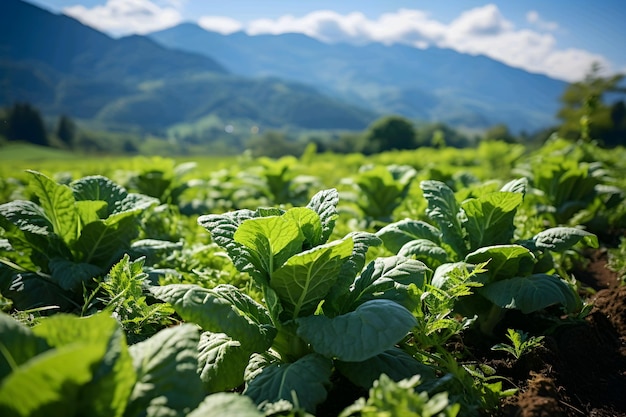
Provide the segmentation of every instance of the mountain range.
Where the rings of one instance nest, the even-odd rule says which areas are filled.
[[[147,130],[162,130],[174,125],[201,123],[209,117],[216,117],[225,123],[245,123],[265,127],[291,127],[307,129],[362,129],[382,114],[399,114],[416,121],[441,121],[457,127],[484,128],[501,122],[515,131],[540,129],[554,124],[560,96],[566,87],[565,82],[507,66],[484,56],[473,56],[439,48],[418,49],[407,46],[378,44],[354,45],[344,43],[328,44],[300,34],[250,36],[242,32],[225,35],[205,30],[195,24],[186,23],[144,36],[136,35],[114,39],[67,16],[54,14],[21,0],[3,0],[0,9],[0,106],[27,100],[39,107],[45,115],[63,114],[113,127],[137,127]]]

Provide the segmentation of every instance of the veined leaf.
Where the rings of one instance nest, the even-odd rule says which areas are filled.
[[[52,279],[64,290],[77,291],[81,290],[83,284],[86,284],[105,272],[103,269],[95,265],[87,263],[78,263],[68,260],[60,258],[55,258],[50,260],[49,265],[51,272]]]
[[[345,260],[352,255],[353,247],[353,240],[347,237],[346,239],[325,244],[295,255],[289,258],[286,262],[271,275],[270,286],[279,296],[284,310],[292,318],[312,314],[321,300],[325,297],[336,281],[340,270]]]
[[[449,256],[446,250],[433,241],[425,239],[417,239],[409,242],[402,246],[398,253],[399,256],[408,257],[412,257],[429,265],[434,268],[449,260]]]
[[[256,259],[255,264],[261,266],[266,273],[271,275],[273,271],[282,265],[291,256],[301,251],[303,242],[305,238],[299,227],[297,222],[290,218],[282,216],[272,216],[246,220],[241,223],[234,234],[234,240],[249,249],[251,253]]]
[[[106,218],[115,212],[120,210],[119,206],[129,193],[124,188],[104,176],[96,175],[94,176],[86,176],[75,181],[70,184],[74,197],[78,201],[102,201],[106,202],[106,214],[100,218]]]
[[[219,292],[188,284],[175,284],[150,288],[151,293],[156,297],[171,304],[177,313],[186,321],[198,324],[202,329],[215,333],[224,333],[235,340],[240,342],[251,351],[263,352],[269,348],[276,333],[276,329],[271,326],[257,322],[255,315],[248,315],[245,310],[241,310],[227,297],[222,296]]]
[[[75,243],[72,248],[80,253],[78,257],[80,261],[87,263],[102,264],[106,265],[117,260],[117,256],[122,254],[130,245],[131,240],[135,238],[139,232],[138,225],[133,217],[127,217],[121,221],[111,225],[105,224],[105,221],[101,220],[87,224],[83,229],[79,239]]]
[[[462,225],[461,216],[464,216],[464,212],[456,201],[454,193],[445,183],[434,180],[427,180],[420,183],[423,194],[428,203],[426,214],[439,225],[442,233],[442,241],[451,247],[458,257],[464,257],[467,252],[465,240],[465,232]]]
[[[379,299],[390,299],[412,311],[420,301],[418,296],[410,288],[411,284],[422,290],[425,284],[433,273],[423,262],[398,256],[383,258],[378,258],[368,264],[364,271],[357,277],[351,290],[349,307],[351,311],[368,300]]]
[[[273,323],[268,311],[265,307],[254,300],[249,296],[232,285],[226,284],[220,284],[212,289],[218,296],[229,301],[233,305],[256,323],[260,325],[272,325]]]
[[[198,347],[199,354],[198,357],[200,377],[204,383],[209,392],[215,392],[232,390],[243,384],[244,380],[244,372],[248,364],[250,356],[252,352],[242,347],[240,342],[234,340],[223,333],[217,333],[205,332],[201,335]]]
[[[348,305],[346,300],[349,296],[350,288],[357,274],[362,271],[365,264],[367,252],[370,246],[376,246],[380,244],[381,240],[373,234],[365,232],[350,232],[344,239],[350,238],[354,242],[352,254],[343,264],[339,273],[336,283],[329,293],[324,306],[325,314],[329,314],[336,315],[345,312]]]
[[[296,223],[304,236],[304,237],[310,248],[320,244],[322,239],[322,224],[319,215],[311,209],[302,207],[296,207],[285,212],[282,217],[286,219],[290,219]]]
[[[535,274],[525,277],[517,277],[495,282],[479,289],[479,293],[495,304],[503,308],[514,309],[519,309],[522,313],[526,314],[534,312],[556,304],[561,304],[567,312],[575,312],[580,306],[580,302],[573,289],[569,287],[567,283],[555,276],[546,274]]]
[[[411,241],[419,239],[425,239],[433,242],[437,244],[440,243],[441,233],[437,228],[423,221],[408,219],[389,224],[380,229],[376,234],[382,241],[385,247],[393,253],[397,254],[404,245]]]
[[[467,218],[465,225],[470,243],[470,250],[474,250],[481,247],[508,243],[512,240],[515,227],[513,222],[517,207],[523,202],[523,195],[519,193],[503,192],[496,192],[474,199],[470,199],[463,203],[461,207],[465,211]]]
[[[536,259],[532,252],[528,249],[520,245],[498,245],[494,246],[489,246],[481,248],[467,255],[465,262],[472,264],[477,264],[489,261],[486,267],[487,274],[492,280],[496,280],[518,276],[525,276],[531,274],[535,263]]]
[[[230,258],[237,269],[242,272],[246,272],[260,285],[267,285],[269,281],[269,273],[263,269],[263,265],[258,257],[253,255],[252,251],[243,245],[234,240],[234,235],[241,223],[245,220],[257,217],[256,213],[250,210],[239,210],[234,212],[218,215],[207,215],[199,216],[197,223],[209,231],[214,242],[218,245],[226,250]]]
[[[226,416],[247,417],[263,417],[266,415],[261,412],[249,397],[235,393],[229,393],[221,392],[207,396],[198,407],[185,417],[222,417]]]
[[[598,247],[598,241],[597,236],[589,232],[577,228],[567,227],[556,227],[545,230],[539,233],[533,237],[534,244],[538,249],[558,252],[562,252],[570,248],[582,240],[591,247],[596,248]]]
[[[38,235],[47,236],[53,232],[53,226],[50,220],[46,215],[43,209],[34,202],[23,200],[17,200],[0,205],[0,216],[4,217],[8,222],[16,226],[22,231]]]
[[[43,174],[36,171],[28,170],[32,177],[31,183],[38,198],[40,204],[53,227],[54,233],[61,237],[66,244],[71,245],[78,237],[78,217],[76,209],[74,206],[75,200],[72,191],[68,186],[57,183]]]
[[[322,233],[319,242],[315,244],[315,245],[327,242],[334,228],[336,217],[337,219],[337,212],[336,207],[339,200],[339,195],[337,189],[329,189],[327,190],[323,190],[315,194],[307,206],[318,214],[322,225]]]
[[[407,309],[393,301],[382,299],[374,299],[361,304],[356,310],[337,317],[330,318],[320,315],[309,316],[296,319],[298,326],[298,335],[312,346],[315,351],[327,357],[352,362],[365,360],[381,353],[391,348],[407,334],[418,322]]]
[[[0,381],[20,366],[37,355],[42,353],[50,348],[44,339],[35,335],[31,329],[23,325],[8,315],[2,312],[0,315],[0,333],[2,336],[0,343]]]
[[[154,416],[169,416],[184,417],[200,403],[205,395],[200,378],[197,372],[198,365],[197,354],[197,348],[199,340],[199,333],[197,327],[191,324],[185,324],[165,329],[145,341],[133,345],[129,348],[138,377],[125,413],[125,417]]]
[[[104,217],[106,217],[107,203],[104,201],[94,201],[87,200],[83,201],[76,201],[75,206],[81,222],[81,225],[85,225],[99,220]]]
[[[280,400],[285,400],[294,403],[295,401],[308,412],[314,413],[317,405],[325,400],[327,395],[327,388],[330,384],[330,377],[332,370],[332,361],[317,354],[309,354],[292,363],[273,364],[263,369],[246,387],[244,394],[250,397],[255,403],[259,404],[266,401],[271,403]]]
[[[385,374],[392,380],[397,382],[401,380],[410,378],[415,375],[419,375],[422,382],[434,379],[436,376],[434,369],[417,361],[414,357],[395,347],[366,360],[359,362],[350,362],[336,361],[335,364],[338,370],[352,382],[356,385],[366,389],[371,388],[375,380],[379,378],[381,374]]]
[[[99,344],[81,342],[49,350],[35,357],[15,370],[0,382],[0,414],[4,416],[37,417],[61,417],[78,415],[82,388],[86,384],[92,380],[94,373],[93,369],[103,358],[103,350]]]

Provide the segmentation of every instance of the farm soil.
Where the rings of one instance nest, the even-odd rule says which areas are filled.
[[[594,306],[590,315],[581,323],[563,326],[544,338],[544,347],[521,357],[519,361],[493,360],[489,364],[497,369],[497,374],[505,376],[512,385],[520,389],[516,395],[504,401],[498,415],[504,417],[567,416],[626,417],[626,286],[620,286],[616,274],[606,268],[606,253],[600,250],[588,253],[588,262],[575,273],[576,278],[596,292],[590,296]]]

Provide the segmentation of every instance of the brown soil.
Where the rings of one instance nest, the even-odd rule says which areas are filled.
[[[616,274],[606,268],[606,252],[599,250],[588,254],[589,263],[576,273],[576,278],[596,291],[591,297],[594,307],[590,315],[582,322],[561,327],[544,339],[544,347],[521,358],[515,362],[504,360],[492,362],[498,374],[503,375],[519,389],[518,394],[504,401],[499,414],[504,417],[569,416],[626,417],[626,286],[619,286]]]

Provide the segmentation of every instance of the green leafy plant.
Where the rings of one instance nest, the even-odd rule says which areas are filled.
[[[421,383],[419,375],[401,381],[395,382],[383,373],[374,383],[367,399],[362,398],[339,414],[339,417],[350,417],[354,416],[371,417],[384,415],[397,416],[406,416],[410,415],[428,417],[434,416],[441,417],[455,417],[461,412],[461,405],[450,403],[447,392],[442,392],[429,397],[428,392],[416,392],[415,388]]]
[[[150,288],[155,296],[169,303],[185,321],[198,323],[203,330],[200,342],[201,377],[210,392],[232,389],[245,383],[244,393],[257,402],[294,401],[310,413],[325,399],[333,371],[337,370],[358,386],[369,387],[382,372],[392,373],[397,380],[416,374],[434,378],[434,372],[395,346],[417,323],[410,311],[419,301],[413,297],[413,288],[422,285],[431,272],[423,263],[403,257],[378,258],[363,269],[367,249],[380,241],[370,233],[354,232],[341,239],[329,242],[337,214],[338,192],[333,189],[317,193],[307,206],[288,209],[264,208],[201,216],[197,221],[210,232],[215,242],[226,250],[236,267],[250,275],[263,292],[263,303],[258,303],[231,285],[220,285],[210,290],[194,285],[169,285]]]
[[[0,292],[12,300],[16,308],[23,310],[45,306],[58,306],[61,311],[79,307],[84,287],[91,288],[95,286],[94,278],[105,274],[113,264],[119,260],[139,233],[138,219],[143,210],[157,203],[156,199],[142,195],[129,193],[124,188],[101,176],[84,177],[68,185],[60,184],[37,171],[28,171],[37,201],[17,200],[0,205],[0,225],[4,230],[4,235],[0,242]]]
[[[542,345],[544,336],[529,336],[528,333],[519,330],[511,329],[507,329],[507,337],[511,343],[499,343],[490,348],[495,351],[503,351],[509,353],[517,359]]]
[[[557,227],[542,231],[530,239],[513,242],[515,227],[514,217],[517,209],[522,203],[526,184],[526,180],[516,180],[508,183],[498,191],[467,199],[461,203],[457,202],[454,192],[442,182],[431,180],[420,183],[425,198],[428,202],[427,215],[437,226],[418,220],[406,219],[386,226],[376,233],[389,250],[399,255],[420,259],[435,270],[432,286],[445,290],[452,285],[450,281],[451,272],[461,265],[472,266],[487,263],[486,271],[475,277],[481,286],[475,290],[476,296],[464,297],[454,308],[465,317],[479,316],[478,324],[485,333],[491,333],[495,326],[503,317],[503,309],[517,309],[527,314],[558,304],[569,314],[581,308],[581,301],[572,287],[554,272],[555,267],[550,252],[563,252],[582,240],[588,245],[597,247],[598,241],[595,235],[577,228]]]
[[[111,313],[121,324],[126,334],[127,339],[132,343],[142,340],[152,335],[162,328],[171,323],[169,316],[174,312],[168,305],[160,303],[149,304],[144,290],[148,285],[148,275],[144,270],[144,257],[131,261],[129,255],[125,254],[123,258],[116,264],[112,268],[100,284],[93,294],[104,293],[98,298],[105,306],[104,310]]]
[[[3,416],[46,417],[87,415],[97,417],[125,416],[132,417],[166,415],[183,417],[197,407],[205,396],[197,371],[197,346],[199,333],[195,325],[187,324],[163,330],[145,341],[128,347],[121,328],[115,320],[106,314],[100,313],[86,318],[63,314],[43,319],[30,330],[5,314],[0,314],[0,331],[2,338],[0,345],[0,412]]]
[[[392,214],[400,205],[408,194],[411,184],[417,173],[412,167],[404,165],[375,166],[365,165],[359,171],[358,177],[345,179],[345,182],[353,188],[354,192],[343,194],[346,199],[354,203],[365,217],[365,226],[376,224],[380,225],[392,222]]]

